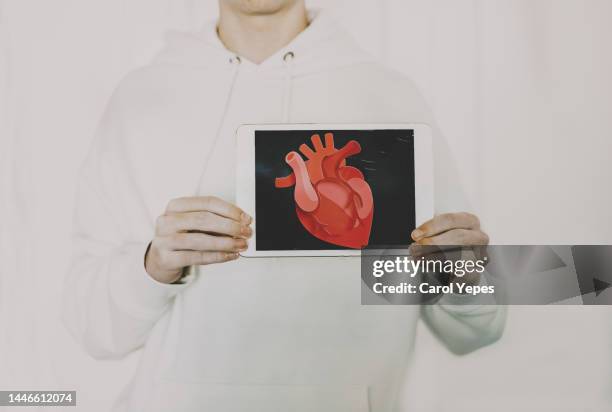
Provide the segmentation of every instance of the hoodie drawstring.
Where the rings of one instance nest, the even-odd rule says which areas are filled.
[[[198,195],[207,172],[210,161],[220,138],[221,132],[225,122],[231,101],[242,60],[239,56],[234,56],[229,59],[229,63],[232,64],[233,68],[223,110],[215,135],[212,145],[205,159],[204,168],[198,180],[198,183],[196,189],[196,196]]]
[[[290,123],[290,112],[292,96],[293,67],[294,53],[290,51],[283,56],[283,60],[286,68],[285,75],[284,87],[283,100],[282,123]]]

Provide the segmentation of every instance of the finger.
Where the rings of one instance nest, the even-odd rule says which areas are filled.
[[[309,146],[305,144],[301,144],[303,145],[300,145],[299,149],[302,154],[309,159],[311,159],[315,154]]]
[[[228,202],[213,196],[204,196],[202,197],[185,197],[172,200],[167,207],[167,213],[182,213],[208,211],[237,221],[241,221],[248,224],[251,222],[252,218],[238,207]]]
[[[409,251],[410,255],[414,257],[429,256],[435,256],[440,255],[446,252],[456,250],[461,250],[461,247],[456,246],[444,245],[427,245],[416,242],[409,245]]]
[[[328,149],[335,148],[334,137],[335,136],[331,133],[326,133],[325,136],[325,147]]]
[[[427,246],[466,246],[487,245],[489,241],[488,236],[483,232],[479,230],[461,229],[453,229],[434,236],[422,238],[416,242],[418,245]]]
[[[415,258],[427,256],[428,258],[441,256],[445,259],[448,255],[452,255],[456,252],[462,253],[465,251],[471,251],[478,260],[483,260],[487,265],[488,261],[488,248],[486,244],[480,245],[465,246],[449,245],[423,245],[418,243],[414,243],[409,246],[409,255]]]
[[[311,137],[311,139],[312,143],[315,150],[315,152],[321,151],[324,149],[322,143],[321,138],[319,134],[316,134]]]
[[[205,251],[238,252],[246,250],[248,246],[246,239],[236,239],[229,237],[216,236],[199,233],[179,233],[168,237],[160,238],[160,242],[163,248],[170,250]]]
[[[412,233],[412,237],[415,241],[425,237],[434,236],[453,229],[478,229],[480,225],[479,219],[473,214],[462,212],[464,213],[455,213],[441,214],[426,222],[417,228]]]
[[[194,265],[206,265],[210,264],[228,262],[239,258],[239,254],[234,252],[209,252],[187,251],[176,251],[171,253],[170,257],[171,261],[175,264],[177,269]]]
[[[249,226],[228,218],[226,218],[211,212],[191,212],[187,213],[181,213],[159,216],[157,223],[157,236],[167,236],[178,232],[197,231],[247,238],[252,235],[252,231]]]

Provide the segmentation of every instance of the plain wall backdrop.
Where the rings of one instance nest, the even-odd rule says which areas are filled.
[[[612,1],[600,0],[322,0],[310,3],[329,8],[368,50],[415,80],[427,98],[460,163],[461,176],[487,231],[496,243],[608,243],[612,242],[611,182],[612,124]],[[91,140],[97,122],[115,85],[127,71],[145,63],[160,46],[162,33],[170,27],[194,29],[217,14],[214,0],[0,0],[0,389],[78,390],[79,411],[105,411],[130,379],[139,355],[134,354],[121,361],[95,362],[70,339],[59,319],[61,290],[70,255],[70,236],[76,173]],[[498,344],[461,359],[446,352],[423,327],[418,331],[416,368],[410,372],[404,404],[418,411],[494,410],[612,411],[612,312],[606,307],[515,307],[510,310],[506,335]]]

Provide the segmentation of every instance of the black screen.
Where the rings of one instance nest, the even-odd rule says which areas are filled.
[[[314,150],[311,136],[318,134],[325,145],[325,133],[333,133],[334,146],[338,149],[354,139],[361,147],[361,152],[346,158],[346,165],[360,170],[371,189],[373,201],[373,215],[368,247],[385,246],[405,246],[411,244],[410,235],[415,226],[415,203],[414,130],[301,130],[279,131],[255,131],[256,203],[256,247],[258,251],[312,250],[335,250],[347,248],[320,239],[312,235],[299,220],[294,197],[295,186],[284,188],[275,188],[275,179],[292,174],[292,169],[285,160],[287,154],[293,151],[299,153],[303,160],[309,160],[299,149],[304,143]]]

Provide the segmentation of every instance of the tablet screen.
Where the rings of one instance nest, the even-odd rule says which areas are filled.
[[[369,247],[408,246],[411,242],[410,235],[415,226],[415,195],[414,130],[391,129],[383,130],[255,130],[255,191],[256,251],[321,250],[358,249]]]

